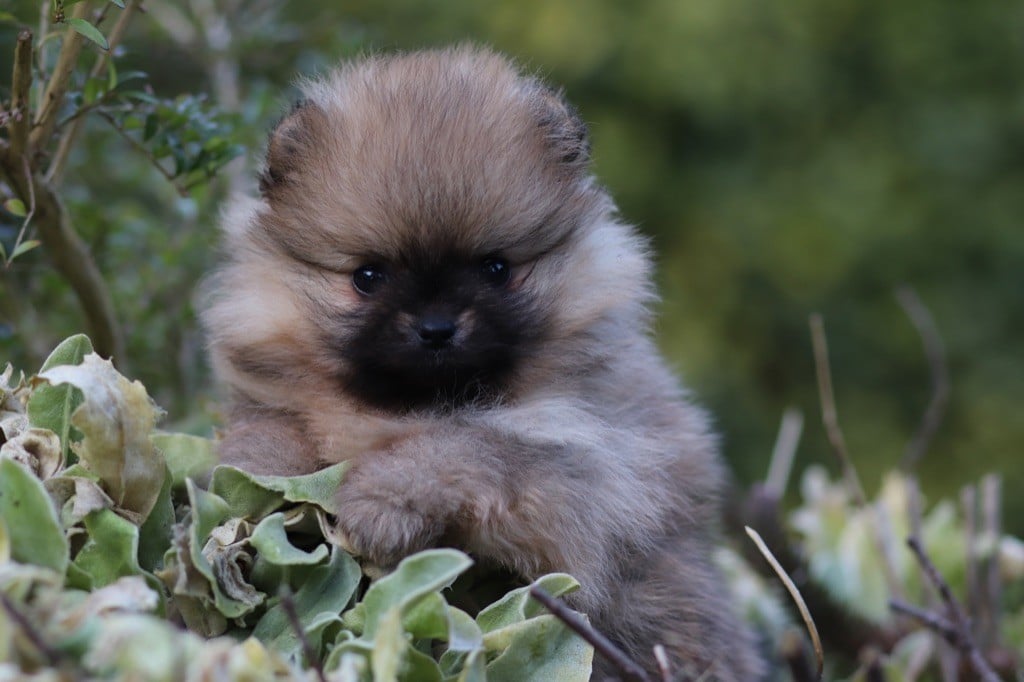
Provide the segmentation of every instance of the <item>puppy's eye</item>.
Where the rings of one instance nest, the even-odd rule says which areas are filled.
[[[508,282],[510,277],[510,268],[506,260],[498,257],[489,257],[482,262],[481,269],[481,275],[485,281],[495,287],[502,286]]]
[[[386,280],[386,275],[380,267],[373,265],[365,265],[358,268],[353,274],[353,284],[357,291],[367,295],[372,294],[380,288]]]

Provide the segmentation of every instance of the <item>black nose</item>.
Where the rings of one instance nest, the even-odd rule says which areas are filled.
[[[442,315],[426,315],[420,319],[417,331],[420,338],[423,344],[430,347],[437,348],[442,346],[451,340],[456,331],[456,325],[453,319]]]

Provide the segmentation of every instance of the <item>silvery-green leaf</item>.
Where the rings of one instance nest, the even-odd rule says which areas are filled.
[[[69,454],[72,432],[71,418],[76,408],[80,405],[82,398],[80,390],[72,385],[50,386],[35,386],[27,405],[27,414],[32,426],[51,430],[60,436],[64,458],[66,462]],[[87,336],[80,334],[68,338],[56,347],[44,363],[40,373],[62,365],[79,365],[85,356],[93,352],[92,344]]]
[[[488,682],[548,682],[552,680],[563,682],[588,682],[591,673],[593,650],[587,643],[552,615],[540,615],[486,634],[484,638],[485,647],[490,651],[497,650],[503,652],[486,667]]]
[[[370,637],[375,634],[377,623],[381,616],[396,605],[404,615],[419,599],[448,586],[463,572],[472,565],[472,560],[465,554],[453,549],[436,549],[421,552],[404,559],[393,572],[377,580],[368,590],[363,600],[365,606],[366,622],[365,631]]]
[[[260,476],[229,466],[219,466],[214,469],[210,490],[226,500],[231,510],[232,515],[256,520],[274,512],[286,502],[311,503],[330,513],[336,513],[335,495],[349,465],[346,461],[304,476]]]
[[[141,575],[142,570],[138,563],[139,527],[109,509],[101,509],[85,516],[84,523],[89,539],[76,556],[74,562],[75,566],[90,577],[92,589],[105,586],[124,576]]]
[[[300,622],[305,629],[326,617],[337,617],[348,604],[356,590],[362,575],[358,565],[352,557],[338,548],[334,548],[327,564],[313,569],[291,598]],[[252,634],[272,649],[288,657],[295,657],[298,653],[301,645],[283,606],[278,602],[265,613],[256,624]]]
[[[250,544],[257,550],[261,557],[272,563],[280,565],[309,564],[317,564],[327,557],[329,551],[326,544],[320,544],[311,552],[304,551],[296,547],[289,542],[284,524],[284,515],[279,512],[266,517],[257,525],[249,539]]]
[[[55,508],[41,481],[25,467],[10,458],[0,458],[0,517],[6,522],[11,557],[16,561],[50,568],[63,575],[69,562],[69,547]]]
[[[163,455],[166,461],[174,487],[183,486],[186,478],[196,479],[210,472],[217,463],[217,458],[214,441],[210,439],[183,433],[174,433],[157,431],[151,434],[150,439]]]
[[[477,622],[484,634],[546,612],[546,609],[529,595],[529,586],[510,591],[501,599],[482,610],[477,617]],[[561,573],[544,575],[533,583],[537,585],[553,596],[557,597],[574,592],[579,588],[579,583],[571,576]]]

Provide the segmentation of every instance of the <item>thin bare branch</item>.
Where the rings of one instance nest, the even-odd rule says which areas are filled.
[[[31,176],[31,171],[28,158],[22,154],[15,158],[20,159],[24,175],[29,192],[29,203],[27,211],[12,249],[12,254],[16,252],[24,240],[29,225],[35,215],[36,205],[36,201],[34,187]],[[10,267],[12,261],[8,260],[5,264],[6,269]]]
[[[951,388],[948,368],[943,341],[932,316],[914,290],[908,287],[902,287],[896,291],[896,298],[908,316],[921,338],[929,368],[931,387],[931,396],[916,433],[908,444],[901,461],[900,467],[905,470],[915,467],[925,453],[941,423],[948,404]]]
[[[140,0],[129,0],[121,11],[117,20],[107,35],[108,50],[100,53],[89,74],[89,78],[96,78],[102,74],[111,56],[122,40],[128,25],[141,3]],[[74,118],[67,129],[62,134],[55,153],[47,171],[46,177],[49,182],[55,186],[60,184],[66,164],[68,158],[83,124],[83,117],[79,116]]]
[[[48,644],[33,623],[6,594],[0,592],[0,603],[9,616],[17,625],[20,631],[40,653],[51,667],[55,667],[59,665],[61,657],[60,651]]]
[[[529,591],[531,596],[545,607],[552,614],[594,647],[595,651],[601,655],[619,670],[624,680],[635,682],[651,682],[650,678],[640,666],[606,637],[595,629],[577,614],[537,585],[532,585]]]
[[[1001,531],[1001,478],[995,474],[989,474],[982,479],[980,488],[981,494],[981,535],[986,546],[983,562],[979,577],[979,600],[978,631],[979,643],[986,651],[997,644],[999,632],[999,612],[1001,597],[1001,583],[998,556],[998,544]]]
[[[81,34],[68,27],[63,31],[63,42],[52,74],[46,86],[29,139],[28,153],[33,154],[42,148],[53,132],[73,72],[85,39]],[[73,18],[85,19],[88,12],[88,2],[84,1],[74,5]]]
[[[794,628],[788,628],[782,635],[779,647],[781,656],[788,668],[793,682],[812,682],[816,679],[814,670],[805,647],[803,638],[798,630]]]
[[[28,143],[28,137],[31,119],[29,96],[32,78],[32,33],[26,29],[18,34],[14,55],[12,78],[12,98],[9,124],[9,146],[8,153],[17,158],[24,156]]]
[[[915,536],[907,539],[907,544],[913,552],[925,575],[936,588],[946,608],[950,622],[953,626],[955,636],[951,638],[945,633],[940,633],[967,658],[973,668],[983,682],[999,682],[999,677],[977,647],[971,633],[968,619],[959,602],[955,599],[949,586],[930,559],[919,540]]]
[[[823,673],[824,658],[822,644],[816,626],[803,598],[798,589],[786,572],[759,535],[755,530],[747,526],[745,531],[771,566],[790,594],[797,606],[803,619],[814,648],[817,663],[815,680],[821,680]]]
[[[781,498],[785,492],[795,456],[802,432],[804,419],[802,411],[796,408],[791,407],[786,409],[783,415],[776,441],[774,445],[765,485],[766,489]]]
[[[889,601],[889,606],[892,611],[911,617],[949,641],[955,640],[958,636],[956,628],[948,619],[930,610],[915,606],[901,600],[893,599]]]
[[[833,387],[826,335],[822,315],[814,314],[809,317],[823,423],[829,441],[842,469],[847,488],[857,506],[872,515],[874,532],[872,536],[881,559],[890,595],[894,597],[902,597],[902,587],[895,566],[888,522],[881,509],[869,505],[861,482],[847,450],[842,431],[839,425]]]
[[[298,615],[292,592],[287,585],[282,585],[280,592],[280,603],[291,627],[297,636],[308,664],[313,668],[320,682],[327,682],[321,661],[314,650],[304,630]]]
[[[166,169],[160,162],[145,146],[140,143],[121,127],[115,119],[107,113],[102,111],[97,111],[98,115],[106,120],[120,136],[128,142],[136,151],[147,159],[151,164],[176,190],[183,197],[188,195],[189,187],[180,185],[173,174]]]
[[[839,461],[846,483],[858,506],[867,507],[867,499],[857,473],[849,456],[842,431],[839,425],[832,381],[827,341],[824,329],[823,318],[819,313],[810,316],[810,325],[823,424],[829,441],[834,453]]]
[[[59,196],[37,175],[26,175],[22,164],[13,163],[4,141],[0,139],[0,171],[7,179],[8,183],[19,197],[35,204],[33,223],[37,234],[54,266],[75,293],[86,318],[89,333],[97,353],[121,363],[124,359],[124,341],[122,331],[117,321],[109,290],[88,248],[74,229],[69,216]]]
[[[658,668],[660,674],[662,678],[662,682],[671,682],[672,676],[670,663],[665,649],[663,645],[659,644],[653,647],[653,652]]]

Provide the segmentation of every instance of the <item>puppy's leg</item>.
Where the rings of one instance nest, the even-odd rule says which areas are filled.
[[[272,475],[293,476],[311,473],[323,466],[319,460],[316,447],[305,434],[303,426],[298,419],[284,413],[260,413],[249,417],[233,420],[218,447],[219,463],[234,466],[259,475]]]

